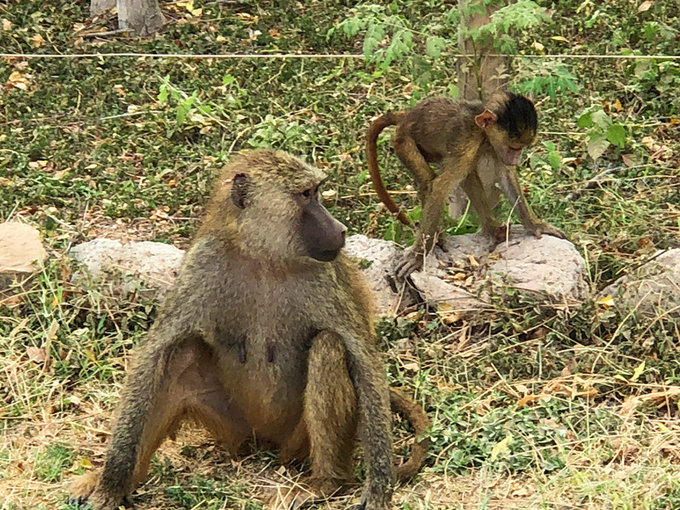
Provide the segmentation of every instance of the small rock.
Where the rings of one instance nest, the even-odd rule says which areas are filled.
[[[115,290],[123,293],[127,293],[138,287],[140,282],[149,288],[160,298],[175,280],[185,252],[169,244],[145,241],[123,244],[116,240],[100,238],[73,247],[70,251],[70,256],[85,266],[89,274],[96,279],[109,279],[113,281]],[[83,276],[75,273],[75,279]]]
[[[614,304],[618,309],[626,311],[635,310],[638,314],[653,317],[663,314],[673,317],[680,317],[680,249],[675,248],[664,252],[605,288],[599,295],[600,300],[611,295],[614,299]]]
[[[28,225],[16,222],[6,222],[0,224],[0,289],[6,288],[14,278],[21,278],[39,269],[41,263],[47,258],[47,253],[42,244],[38,230]]]

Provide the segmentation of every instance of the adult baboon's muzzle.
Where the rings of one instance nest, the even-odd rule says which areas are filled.
[[[301,226],[303,241],[309,256],[320,261],[330,261],[334,260],[345,243],[345,239],[346,227],[332,216],[324,206],[314,200],[305,209],[303,213]]]

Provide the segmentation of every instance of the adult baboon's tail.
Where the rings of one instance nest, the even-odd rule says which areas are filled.
[[[408,460],[403,464],[397,467],[396,474],[396,478],[398,482],[402,482],[416,475],[421,468],[424,462],[430,442],[429,438],[425,437],[418,438],[427,430],[430,425],[430,421],[422,407],[417,404],[409,397],[400,391],[394,388],[390,388],[390,403],[392,411],[400,413],[410,422],[415,432],[416,439],[411,448],[411,454]]]

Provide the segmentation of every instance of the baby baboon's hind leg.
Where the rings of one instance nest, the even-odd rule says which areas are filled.
[[[397,129],[393,144],[397,155],[401,161],[412,173],[416,181],[421,202],[427,199],[429,195],[429,187],[431,182],[436,176],[434,172],[418,148],[414,140],[409,134],[401,132],[403,130]]]

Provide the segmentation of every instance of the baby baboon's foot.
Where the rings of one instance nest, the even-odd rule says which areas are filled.
[[[403,281],[411,275],[415,271],[422,269],[424,262],[424,255],[418,252],[411,247],[403,252],[399,261],[396,263],[395,274],[397,281]]]

